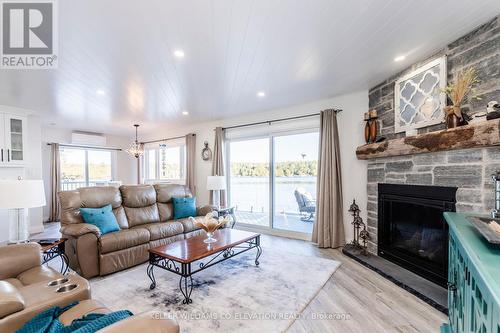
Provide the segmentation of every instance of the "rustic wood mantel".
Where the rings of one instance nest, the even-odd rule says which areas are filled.
[[[481,147],[500,145],[500,119],[486,121],[446,130],[433,132],[396,139],[388,140],[378,143],[364,145],[357,148],[356,153],[358,159],[363,160],[386,157],[419,154],[433,152]]]

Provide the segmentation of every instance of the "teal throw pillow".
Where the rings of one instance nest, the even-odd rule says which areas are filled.
[[[80,212],[85,223],[88,223],[97,226],[101,232],[103,234],[121,230],[115,216],[112,211],[112,205],[108,205],[101,208],[80,208]]]
[[[174,196],[173,201],[174,215],[174,219],[186,218],[192,216],[190,217],[195,217],[196,215],[196,198],[194,197],[176,198]]]

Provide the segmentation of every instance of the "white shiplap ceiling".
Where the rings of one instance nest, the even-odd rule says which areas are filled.
[[[74,129],[120,134],[131,134],[135,122],[143,124],[143,130],[153,130],[160,125],[174,126],[294,105],[370,87],[437,50],[500,13],[500,0],[291,0],[152,0],[146,1],[124,0],[59,0],[59,68],[55,70],[0,70],[0,104],[41,111],[43,123]],[[182,49],[186,55],[181,60],[172,53]],[[399,55],[405,55],[407,60],[397,63],[392,60]],[[265,91],[267,97],[257,98],[258,91]],[[189,110],[189,116],[182,116],[183,110]]]

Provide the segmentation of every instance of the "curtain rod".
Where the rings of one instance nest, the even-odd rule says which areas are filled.
[[[185,138],[186,136],[187,135],[183,135],[181,136],[173,137],[162,139],[155,140],[149,141],[141,142],[142,144],[146,144],[159,142],[175,140],[176,139]],[[189,135],[196,135],[193,133],[189,133],[191,134],[186,134]]]
[[[311,114],[298,116],[283,118],[271,120],[244,124],[225,127],[221,128],[224,130],[238,128],[253,126],[266,124],[270,125],[275,122],[287,121],[292,120],[310,117],[317,116],[321,115],[319,114],[321,113],[313,113],[315,114]],[[340,109],[333,109],[335,113],[338,113],[343,111]]]
[[[87,145],[69,144],[60,144],[59,142],[59,147],[78,148],[92,149],[99,150],[107,150],[122,151],[122,149],[120,148],[107,147],[91,146]],[[50,146],[55,144],[57,143],[48,143],[46,144]]]

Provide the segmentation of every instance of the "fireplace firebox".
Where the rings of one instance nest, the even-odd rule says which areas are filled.
[[[450,187],[392,184],[378,184],[378,255],[399,265],[431,281],[445,287],[447,282],[448,252],[448,227],[443,216],[443,212],[455,210],[457,187]]]

